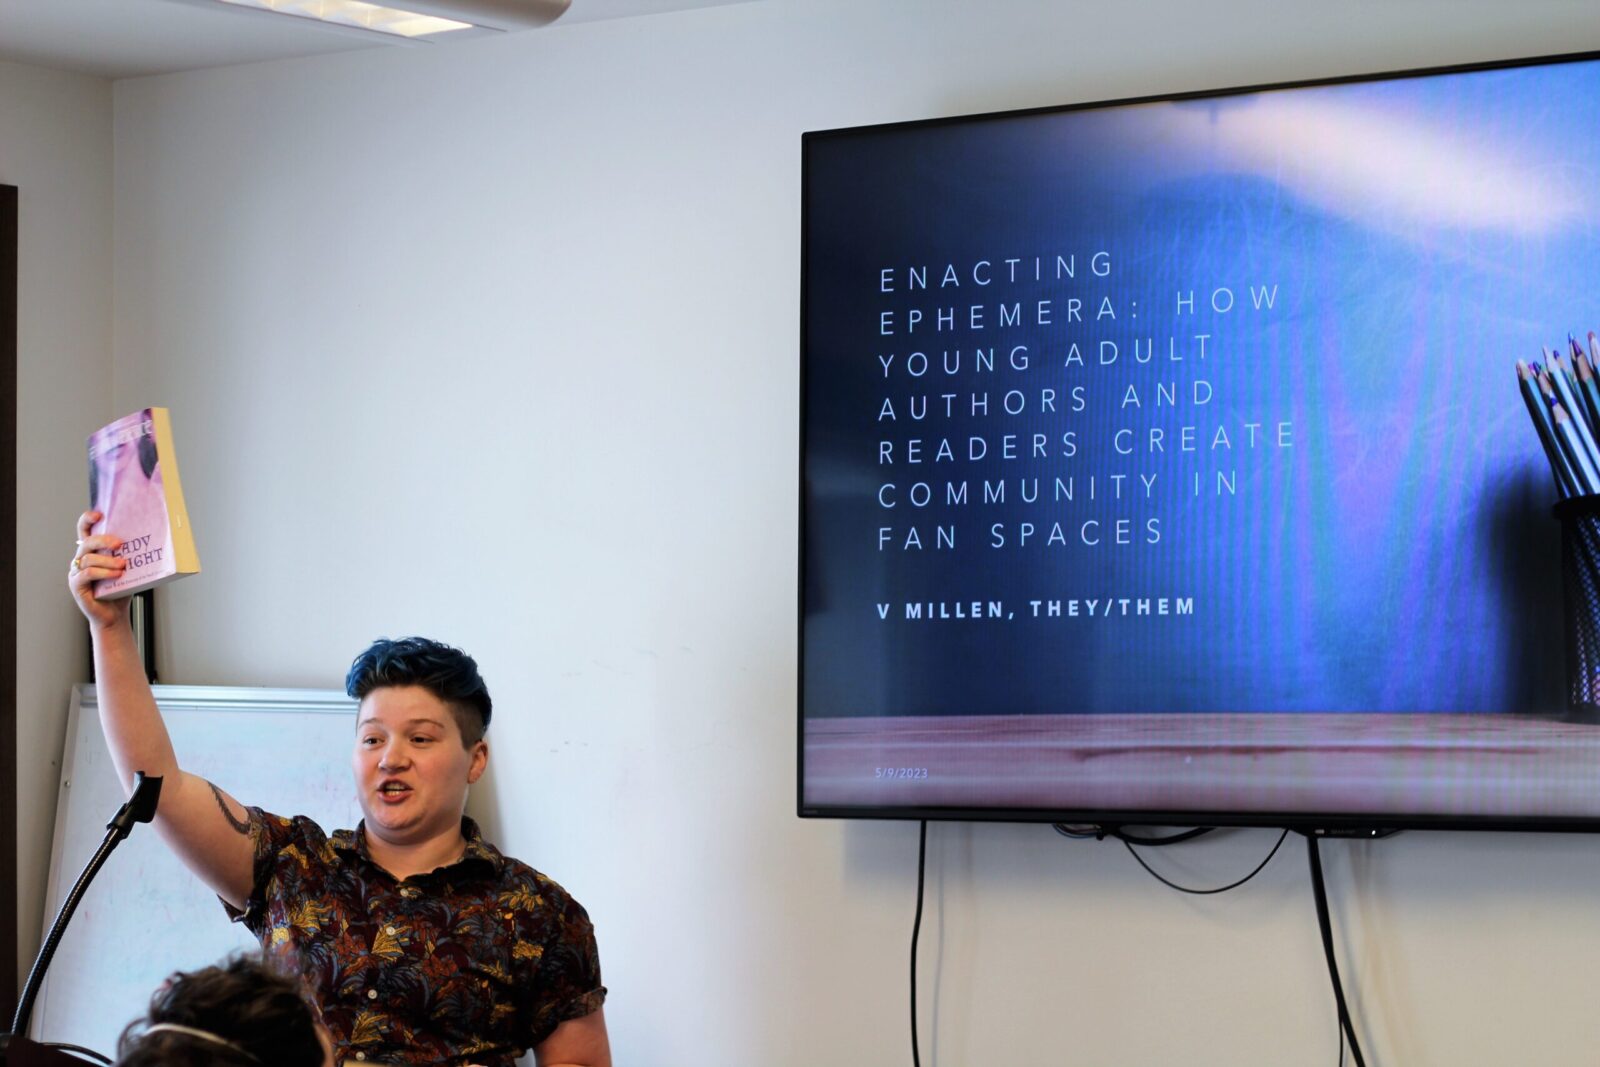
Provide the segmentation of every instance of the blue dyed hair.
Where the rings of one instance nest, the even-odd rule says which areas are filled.
[[[466,748],[482,739],[491,719],[492,702],[486,686],[472,657],[454,647],[422,637],[413,636],[397,639],[380,638],[354,659],[346,678],[346,694],[359,701],[376,688],[415,685],[425,689],[452,708]]]

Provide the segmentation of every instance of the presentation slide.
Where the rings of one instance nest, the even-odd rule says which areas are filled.
[[[1591,156],[1600,118],[1600,63],[1591,60],[808,135],[805,168],[802,806],[1311,811],[1531,817],[1600,816],[1600,782],[1586,766],[1560,770],[1594,728],[1569,715],[1556,483],[1517,385],[1515,361],[1544,362],[1600,326],[1600,190]],[[1472,783],[1507,744],[1528,746],[1527,762]],[[1559,798],[1542,795],[1541,776],[1569,776]],[[1097,754],[1126,767],[1087,774]]]

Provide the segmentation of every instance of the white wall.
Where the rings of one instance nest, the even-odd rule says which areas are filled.
[[[206,572],[165,596],[164,681],[328,686],[371,636],[423,630],[476,653],[497,696],[495,773],[473,800],[511,851],[553,874],[587,904],[599,924],[619,1064],[880,1064],[906,1061],[906,965],[917,845],[914,825],[798,821],[793,815],[799,134],[807,129],[1600,47],[1591,4],[1578,2],[1140,3],[770,1],[674,15],[559,27],[499,40],[206,71],[115,86],[115,409],[170,404]],[[923,991],[926,1064],[1324,1064],[1334,1057],[1334,1018],[1298,839],[1252,885],[1219,898],[1182,898],[1151,881],[1117,845],[1065,842],[1040,826],[934,826]],[[1414,833],[1379,845],[1328,845],[1336,919],[1371,1062],[1439,1065],[1588,1062],[1600,1040],[1588,960],[1600,947],[1600,858],[1589,838]],[[1275,836],[1253,831],[1152,858],[1180,877],[1217,883],[1254,864]]]
[[[16,802],[19,866],[18,915],[21,976],[38,945],[69,689],[88,675],[87,638],[65,589],[65,567],[73,552],[73,521],[87,499],[84,438],[109,418],[111,391],[111,84],[104,80],[0,62],[0,183],[18,187],[19,216],[17,622],[18,770]]]

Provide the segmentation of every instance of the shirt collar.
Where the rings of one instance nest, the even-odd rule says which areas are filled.
[[[450,871],[469,865],[486,865],[494,875],[500,875],[504,861],[502,854],[491,844],[484,839],[478,826],[470,817],[462,816],[461,831],[466,841],[465,851],[459,860],[438,869],[442,871]],[[335,850],[354,854],[369,863],[374,863],[368,849],[364,820],[360,820],[355,830],[336,830],[328,839]]]

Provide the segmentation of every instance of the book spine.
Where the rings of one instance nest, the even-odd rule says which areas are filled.
[[[200,566],[185,503],[173,440],[169,410],[165,408],[152,408],[152,417],[154,422],[157,450],[163,470],[163,483],[169,528],[169,543],[177,573],[181,575],[199,572]]]

